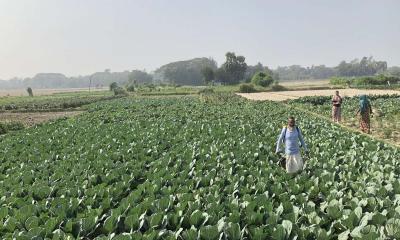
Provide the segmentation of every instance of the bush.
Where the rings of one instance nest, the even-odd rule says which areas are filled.
[[[340,77],[332,77],[330,80],[330,84],[335,85],[340,85],[347,86],[345,85],[349,86],[351,84],[351,80],[350,78]]]
[[[372,76],[367,76],[352,78],[338,77],[334,77],[330,79],[330,83],[333,85],[344,85],[351,86],[349,85],[364,86],[362,87],[369,86],[388,86],[388,82],[390,84],[395,84],[400,82],[400,77],[384,75],[380,74],[382,75]]]
[[[210,94],[214,93],[214,89],[212,88],[205,88],[200,90],[199,89],[198,94]]]
[[[289,90],[287,88],[283,86],[278,84],[274,84],[271,89],[273,91],[285,91]]]
[[[243,83],[245,84],[240,84],[239,88],[239,92],[242,93],[252,93],[257,92],[257,91],[254,86],[253,84],[249,84]]]
[[[118,82],[114,82],[110,84],[110,91],[114,91],[115,89],[119,87],[117,83]]]
[[[124,96],[128,95],[127,91],[123,88],[121,87],[117,87],[112,91],[114,91],[114,95],[117,96]]]
[[[362,77],[356,78],[354,79],[353,84],[358,85],[382,85],[381,80],[379,80],[375,77],[371,76],[365,76],[367,77]]]
[[[7,133],[7,130],[6,125],[0,122],[0,135],[3,134]]]
[[[126,90],[129,92],[134,92],[135,90],[135,89],[134,85],[129,85]]]
[[[1,123],[0,121],[0,135],[3,134],[7,133],[11,131],[15,131],[24,129],[26,127],[20,122],[11,122]]]
[[[251,82],[255,85],[261,86],[263,87],[267,87],[272,84],[274,80],[273,80],[272,76],[266,73],[262,72],[257,72],[252,78]]]

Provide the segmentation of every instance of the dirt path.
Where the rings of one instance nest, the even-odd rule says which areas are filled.
[[[336,90],[334,89],[330,90],[312,90],[290,91],[272,92],[250,93],[237,93],[241,96],[251,100],[263,100],[282,101],[286,100],[295,99],[306,96],[332,96]],[[371,95],[397,94],[400,95],[400,91],[390,90],[373,90],[351,89],[338,89],[342,97],[349,97],[356,96],[364,94]]]
[[[18,113],[4,112],[0,113],[0,122],[20,122],[29,127],[33,126],[39,123],[42,123],[47,121],[64,117],[69,117],[78,115],[82,113],[84,111],[72,111],[68,112],[36,112],[22,113]]]

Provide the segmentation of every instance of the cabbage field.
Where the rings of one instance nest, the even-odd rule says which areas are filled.
[[[376,137],[388,140],[398,145],[400,144],[400,95],[390,94],[392,95],[372,95],[368,97],[371,103],[374,114],[373,118],[371,120],[372,135]],[[328,118],[331,118],[331,97],[325,96],[318,96],[314,97],[304,97],[299,99],[287,101],[289,104],[320,114]],[[342,114],[342,123],[350,127],[358,129],[359,127],[359,119],[355,115],[359,105],[359,97],[343,97]]]
[[[196,97],[136,98],[131,97],[95,103],[88,107],[89,111],[75,118],[59,120],[6,135],[0,138],[0,235],[6,239],[246,239],[400,239],[400,149],[364,136],[349,132],[336,125],[280,103],[268,102],[253,102],[237,98],[221,101],[202,101]],[[304,171],[296,176],[287,175],[277,164],[278,158],[274,153],[276,140],[282,126],[289,115],[295,115],[311,154]]]

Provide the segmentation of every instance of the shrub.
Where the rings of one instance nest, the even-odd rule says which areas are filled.
[[[132,84],[128,86],[126,90],[129,92],[134,92],[135,90],[135,88],[133,84]]]
[[[114,91],[115,89],[119,87],[117,83],[118,82],[114,82],[110,84],[110,91]]]
[[[242,93],[250,93],[257,92],[257,91],[254,86],[253,84],[249,84],[243,83],[245,84],[240,84],[239,88],[239,92]]]
[[[330,84],[335,85],[342,85],[344,86],[349,85],[351,84],[351,80],[350,78],[340,77],[332,77],[330,80]]]
[[[200,90],[199,89],[198,94],[210,94],[214,93],[214,89],[212,88],[205,88]]]
[[[5,125],[6,124],[4,124],[0,122],[0,135],[3,134],[7,133],[7,129]]]
[[[284,91],[289,90],[287,88],[283,86],[278,84],[274,84],[271,89],[273,91]]]
[[[258,72],[253,76],[251,81],[254,85],[258,85],[263,87],[267,87],[272,84],[274,80],[273,80],[272,76],[266,73],[262,72]]]
[[[127,91],[123,88],[121,87],[117,87],[113,89],[115,97],[116,96],[121,96],[128,95]]]

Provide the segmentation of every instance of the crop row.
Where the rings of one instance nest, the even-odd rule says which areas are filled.
[[[41,99],[40,96],[38,100],[34,99],[27,101],[20,101],[20,100],[13,102],[7,102],[0,105],[0,111],[14,111],[23,112],[30,111],[28,112],[37,111],[50,111],[57,110],[72,109],[76,108],[96,102],[117,98],[120,96],[78,96],[76,97],[73,96],[69,97],[63,97],[45,98]]]
[[[139,99],[125,98],[91,105],[89,111],[77,118],[56,121],[21,131],[0,139],[0,234],[5,238],[28,239],[73,239],[77,238],[90,239],[275,239],[371,239],[400,237],[400,200],[399,163],[400,153],[397,149],[366,137],[345,131],[339,127],[277,103],[267,102],[251,102],[235,99],[217,103],[201,102],[195,98],[173,98]],[[278,165],[274,151],[277,135],[289,115],[295,115],[312,152],[305,169],[300,175],[288,176]]]

